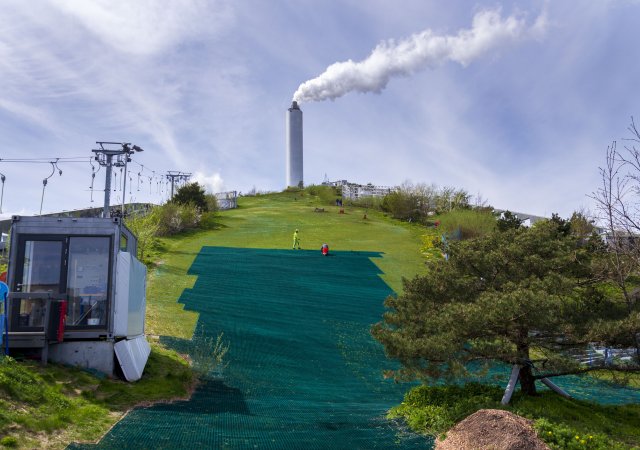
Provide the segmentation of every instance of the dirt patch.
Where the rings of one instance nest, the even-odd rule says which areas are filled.
[[[437,440],[435,450],[549,450],[548,446],[538,438],[532,426],[532,422],[522,417],[507,411],[491,409],[480,410],[464,419],[447,432],[447,437],[443,440]]]

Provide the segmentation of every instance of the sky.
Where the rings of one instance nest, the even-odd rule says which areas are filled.
[[[2,0],[0,7],[0,171],[5,177],[2,196],[2,216],[44,213],[103,206],[105,169],[90,160],[97,141],[131,142],[145,150],[132,156],[126,191],[122,191],[122,173],[116,168],[111,201],[165,201],[169,190],[164,177],[168,170],[189,173],[210,191],[279,191],[285,187],[285,114],[295,96],[304,114],[304,183],[317,185],[326,179],[394,186],[407,182],[459,187],[497,208],[545,216],[557,213],[566,218],[575,210],[593,208],[589,195],[598,188],[607,145],[627,137],[632,115],[639,118],[640,40],[640,0],[527,0],[523,1],[335,0],[29,0]]]

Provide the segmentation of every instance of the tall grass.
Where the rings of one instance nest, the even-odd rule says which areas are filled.
[[[450,235],[458,235],[462,239],[470,239],[480,237],[492,231],[496,226],[496,219],[491,212],[479,209],[458,209],[439,216],[433,219],[440,222],[439,227],[442,233]]]

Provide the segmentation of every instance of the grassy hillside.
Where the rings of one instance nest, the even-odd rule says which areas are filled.
[[[324,202],[317,196],[290,192],[239,198],[239,209],[222,212],[205,229],[162,239],[153,254],[157,264],[148,277],[147,334],[191,338],[197,319],[196,314],[183,310],[177,300],[184,289],[192,286],[195,280],[186,273],[203,245],[255,248],[291,248],[293,230],[299,229],[303,249],[319,250],[322,243],[328,243],[332,251],[364,250],[381,252],[384,256],[373,260],[383,272],[382,278],[396,291],[400,290],[402,276],[413,276],[421,270],[423,260],[419,252],[421,231],[419,227],[392,221],[379,213],[369,211],[365,220],[363,209],[346,207],[343,214],[339,214],[339,208],[328,206],[326,195]],[[101,378],[79,370],[51,364],[45,367],[29,361],[17,362],[11,359],[0,359],[0,448],[63,448],[72,440],[96,440],[132,406],[139,403],[184,396],[194,377],[184,361],[174,353],[154,344],[143,379],[133,384]],[[316,208],[324,208],[324,212],[316,212]]]
[[[319,254],[322,243],[327,243],[332,251],[380,251],[384,256],[372,260],[384,272],[380,277],[398,293],[402,286],[402,277],[412,277],[420,272],[424,266],[420,251],[422,227],[394,221],[377,212],[360,208],[344,207],[344,214],[338,213],[341,208],[330,206],[319,197],[303,192],[285,192],[281,193],[239,198],[239,208],[220,213],[216,223],[208,230],[194,232],[162,240],[158,267],[151,273],[148,297],[148,314],[147,331],[151,334],[175,336],[185,338],[191,337],[197,318],[194,313],[185,311],[176,301],[184,289],[192,286],[195,280],[185,274],[203,246],[219,246],[253,248],[291,248],[293,230],[299,229],[302,249],[317,249]],[[317,213],[316,208],[325,210]]]
[[[309,195],[307,191],[281,193],[240,198],[238,209],[222,212],[204,229],[162,239],[154,250],[155,268],[150,271],[148,281],[147,333],[191,339],[198,317],[176,302],[184,289],[192,286],[196,280],[187,271],[203,246],[291,249],[293,230],[299,229],[302,248],[318,251],[325,241],[333,251],[379,251],[382,257],[372,259],[381,271],[381,278],[398,293],[402,287],[402,277],[411,277],[424,271],[423,234],[428,231],[418,225],[396,222],[376,211],[344,206],[344,214],[339,213],[340,208],[330,205],[331,198]],[[130,407],[136,403],[184,395],[192,381],[193,373],[179,356],[155,344],[142,381],[133,384],[99,378],[78,370],[51,365],[44,368],[34,363],[0,359],[0,447],[33,448],[62,448],[71,440],[95,440]],[[544,396],[512,404],[514,411],[537,420],[536,425],[554,448],[629,448],[638,444],[638,406],[600,408],[584,402],[574,402],[555,397]],[[422,386],[408,393],[404,403],[392,411],[392,415],[403,417],[417,431],[438,433],[478,407],[495,407],[502,391],[498,388],[481,388],[496,390],[496,400],[483,395],[478,400],[466,391],[460,400],[445,398],[445,406],[434,402],[422,391],[436,388]],[[577,437],[587,436],[586,447]],[[459,226],[457,215],[452,226]],[[443,230],[449,224],[443,219]]]
[[[135,383],[113,380],[78,369],[55,364],[41,366],[39,362],[0,357],[0,448],[34,448],[64,449],[71,441],[97,441],[130,408],[141,403],[187,397],[194,380],[193,374],[186,361],[174,352],[152,343],[152,351],[142,379]]]

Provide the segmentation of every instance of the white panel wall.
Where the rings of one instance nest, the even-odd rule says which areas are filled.
[[[114,347],[117,358],[126,380],[131,382],[139,380],[141,377],[150,353],[150,347],[144,336],[139,336],[133,339],[127,339],[117,342]]]
[[[119,252],[116,267],[116,291],[114,297],[114,323],[113,332],[115,337],[132,337],[144,334],[144,328],[146,305],[146,267],[135,258],[129,252]]]

